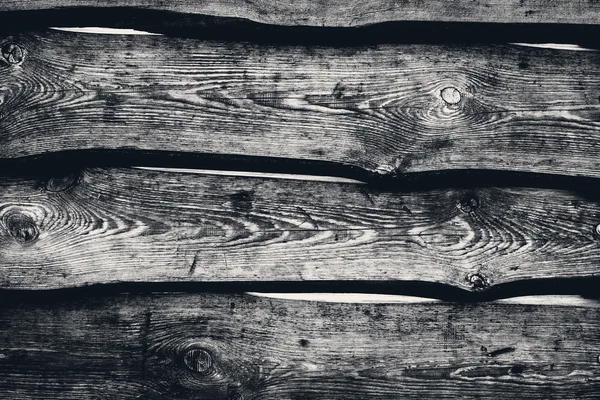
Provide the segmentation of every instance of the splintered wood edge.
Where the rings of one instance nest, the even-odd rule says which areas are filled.
[[[396,295],[387,295],[367,293],[276,293],[247,292],[246,295],[277,299],[301,301],[309,301],[339,303],[363,303],[392,304],[396,303],[407,304],[434,303],[443,302],[439,299],[414,296]],[[587,298],[575,295],[542,295],[540,296],[519,296],[503,299],[493,300],[493,302],[501,304],[530,305],[542,305],[572,307],[582,307],[595,308],[600,307],[600,300]]]
[[[100,392],[107,398],[191,398],[202,400],[309,398],[314,399],[366,399],[429,398],[452,399],[460,391],[462,398],[483,398],[547,399],[550,394],[558,398],[595,399],[600,388],[600,344],[599,307],[566,307],[549,305],[481,303],[384,304],[309,302],[238,295],[208,294],[167,294],[121,295],[64,299],[40,298],[5,302],[0,309],[0,336],[4,338],[0,350],[0,391],[10,394],[12,400],[22,400],[34,397],[58,399],[92,398]]]

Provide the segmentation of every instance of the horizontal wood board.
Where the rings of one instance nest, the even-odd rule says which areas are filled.
[[[7,399],[224,399],[418,399],[427,398],[456,399],[504,398],[521,399],[596,399],[600,388],[600,332],[598,307],[570,307],[531,305],[437,303],[409,304],[348,304],[277,300],[239,295],[187,294],[154,294],[61,300],[43,299],[6,303],[0,307],[0,397]]]
[[[600,177],[600,119],[600,52],[559,50],[507,45],[383,45],[344,47],[258,44],[210,41],[159,36],[107,35],[48,31],[1,38],[3,56],[0,60],[0,158],[10,159],[62,151],[89,149],[126,149],[268,157],[327,162],[359,168],[371,174],[383,175],[440,170],[486,169]]]
[[[216,176],[136,169],[96,168],[43,180],[2,176],[0,182],[0,287],[14,289],[47,289],[116,282],[349,281],[415,281],[445,284],[477,292],[504,283],[541,279],[598,277],[600,273],[600,199],[558,189],[485,187],[395,191],[358,183],[318,182],[236,176]]]
[[[346,1],[332,0],[315,2],[310,0],[279,0],[275,2],[263,0],[249,2],[241,0],[217,0],[203,1],[181,0],[24,0],[4,0],[0,5],[0,11],[18,11],[62,9],[72,7],[91,7],[95,8],[116,7],[130,7],[134,8],[249,19],[257,22],[281,25],[339,26],[357,26],[390,21],[436,21],[514,23],[545,23],[600,24],[600,6],[596,1],[532,0],[457,0],[450,2],[442,0],[405,0],[401,2],[390,0]]]

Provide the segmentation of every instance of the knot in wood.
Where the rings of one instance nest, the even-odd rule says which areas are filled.
[[[442,88],[441,95],[442,99],[449,105],[454,105],[458,104],[461,100],[461,94],[459,90],[453,87],[447,87],[443,89]]]
[[[79,173],[69,173],[61,176],[57,176],[49,178],[46,183],[45,187],[47,191],[54,192],[59,192],[64,191],[74,186],[79,180]]]
[[[469,196],[459,200],[459,202],[457,206],[460,210],[461,211],[465,213],[469,213],[473,212],[479,207],[480,203],[478,198],[474,196]]]
[[[470,274],[467,276],[467,280],[470,284],[471,285],[471,289],[475,291],[481,291],[489,288],[489,283],[488,279],[484,276],[478,273],[474,273],[476,274]]]
[[[24,50],[20,46],[13,43],[8,43],[2,46],[1,51],[3,57],[8,63],[13,65],[18,64],[22,62],[24,58]]]
[[[191,371],[199,373],[207,373],[211,368],[213,363],[213,359],[210,353],[203,349],[192,349],[187,352],[184,356],[183,360],[185,364]]]
[[[5,217],[5,225],[9,233],[17,242],[25,244],[35,241],[39,235],[38,229],[31,217],[20,213],[11,214]]]
[[[598,224],[595,228],[595,233],[600,236],[600,224]]]

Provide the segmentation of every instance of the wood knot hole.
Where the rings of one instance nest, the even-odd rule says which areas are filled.
[[[51,192],[59,192],[67,190],[76,185],[79,181],[80,175],[74,172],[58,176],[50,177],[47,181],[45,185],[45,189]]]
[[[30,243],[36,240],[39,235],[38,229],[31,217],[20,213],[8,215],[5,220],[5,225],[9,233],[17,242],[25,244],[26,243]]]
[[[213,359],[210,353],[203,349],[192,349],[187,352],[184,356],[183,360],[185,364],[191,371],[199,373],[205,373],[209,372],[213,364]]]
[[[22,62],[24,58],[24,51],[22,47],[13,43],[7,43],[2,46],[1,51],[3,57],[8,63],[13,65],[18,64]]]
[[[442,99],[449,105],[457,105],[461,100],[461,94],[459,90],[453,87],[447,87],[443,89],[442,88],[441,95]]]
[[[475,211],[480,205],[479,199],[477,197],[473,196],[469,196],[459,200],[459,202],[457,206],[460,210],[461,211],[465,213],[470,213]]]
[[[470,274],[467,276],[467,280],[471,286],[471,289],[475,291],[480,291],[488,289],[490,285],[488,279],[484,276],[478,273],[474,273],[476,274]]]

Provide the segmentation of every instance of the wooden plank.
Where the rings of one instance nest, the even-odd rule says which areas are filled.
[[[444,21],[467,22],[518,23],[549,23],[600,24],[600,7],[596,1],[577,1],[509,0],[457,0],[450,2],[442,0],[407,0],[400,2],[391,0],[341,1],[279,0],[275,2],[263,0],[250,2],[241,0],[215,0],[207,1],[173,0],[166,2],[162,0],[120,0],[116,1],[96,0],[4,0],[0,6],[0,11],[20,11],[91,7],[97,8],[116,7],[133,7],[145,9],[226,17],[244,18],[263,23],[282,25],[340,26],[357,26],[390,21]]]
[[[525,399],[596,399],[600,388],[600,364],[598,360],[600,344],[600,308],[529,305],[437,303],[429,304],[345,304],[276,300],[240,295],[187,294],[177,295],[116,296],[64,301],[50,300],[47,295],[35,301],[11,303],[0,308],[0,394],[9,399],[76,399],[91,398],[114,399],[278,399],[456,399],[504,398]]]
[[[12,158],[65,150],[92,149],[136,149],[287,158],[326,161],[357,167],[376,174],[393,174],[448,169],[497,169],[600,177],[600,103],[598,99],[600,52],[569,51],[516,46],[386,45],[347,48],[292,46],[268,46],[152,36],[98,35],[50,31],[38,34],[28,34],[2,39],[5,58],[0,67],[1,106],[0,123],[0,157]]]
[[[561,190],[528,188],[480,188],[425,190],[392,192],[361,184],[183,174],[132,169],[91,169],[83,171],[80,178],[56,176],[43,183],[36,179],[0,178],[0,287],[15,289],[47,289],[115,282],[334,281],[419,281],[445,284],[476,292],[500,284],[534,279],[590,277],[600,274],[600,199]]]

